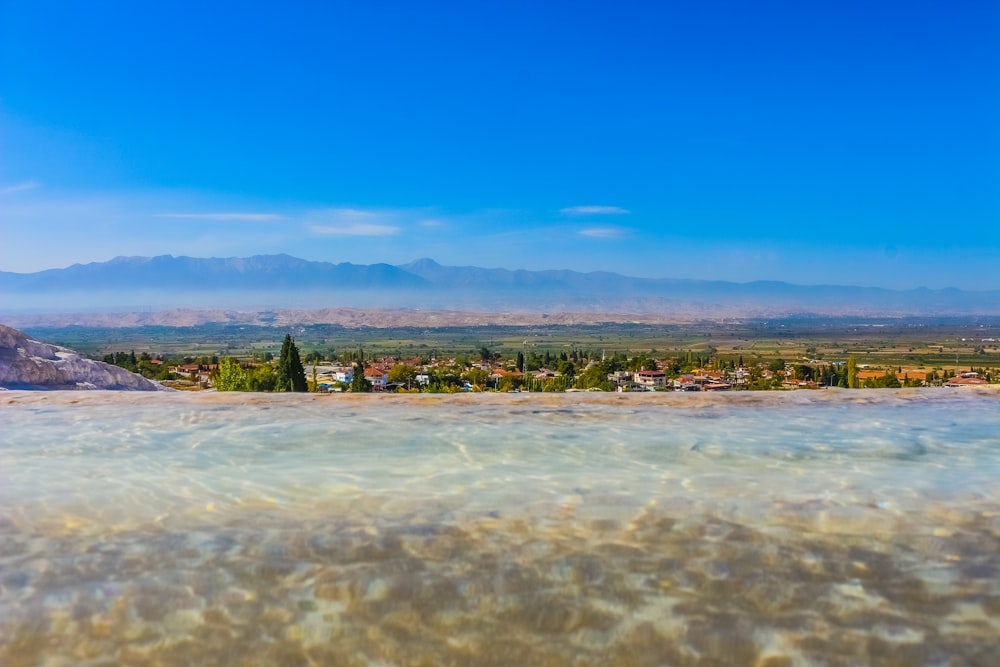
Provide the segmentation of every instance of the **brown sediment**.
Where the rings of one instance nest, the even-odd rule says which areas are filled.
[[[667,657],[679,665],[832,664],[859,659],[880,664],[924,664],[922,655],[947,655],[972,661],[996,658],[995,638],[1000,630],[1000,610],[994,576],[1000,563],[1000,537],[971,518],[954,526],[969,546],[959,550],[970,566],[933,551],[920,553],[921,571],[913,570],[915,551],[927,545],[903,532],[851,541],[817,532],[775,533],[710,517],[657,515],[645,509],[639,521],[660,530],[622,531],[609,543],[604,532],[582,533],[572,526],[530,525],[521,518],[415,530],[406,525],[383,525],[371,532],[355,521],[234,527],[216,547],[206,547],[193,535],[163,533],[108,537],[87,548],[69,537],[45,538],[48,553],[76,555],[50,559],[8,603],[0,654],[4,665],[34,664],[44,659],[123,661],[133,665],[212,664],[220,658],[288,662],[324,660],[332,664],[507,664],[515,658],[522,664],[653,665]],[[118,584],[124,559],[145,559],[126,585]],[[936,588],[919,573],[955,572],[949,586]],[[980,576],[962,577],[961,567],[974,567]]]

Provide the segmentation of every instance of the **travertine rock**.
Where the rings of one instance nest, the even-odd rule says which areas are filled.
[[[23,332],[0,324],[0,387],[16,389],[103,389],[145,391],[165,390],[162,386],[136,374],[119,367],[84,358],[65,348],[39,342],[28,338]]]

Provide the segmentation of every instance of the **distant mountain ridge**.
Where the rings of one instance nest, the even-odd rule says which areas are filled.
[[[304,260],[284,254],[272,255],[259,255],[246,258],[197,258],[182,256],[128,257],[120,256],[106,262],[77,264],[61,269],[51,269],[33,273],[0,272],[0,288],[40,291],[54,289],[119,289],[123,286],[163,289],[196,288],[247,289],[313,287],[330,284],[358,288],[381,287],[418,287],[426,284],[421,278],[388,264],[357,265],[349,263],[336,264]]]
[[[0,310],[32,310],[78,308],[120,307],[140,303],[158,309],[174,307],[245,307],[249,308],[341,306],[415,308],[449,308],[459,310],[542,312],[597,312],[642,313],[672,311],[709,317],[721,312],[737,316],[761,316],[810,313],[844,315],[927,315],[1000,314],[1000,290],[978,291],[917,289],[903,290],[830,285],[808,286],[776,281],[736,282],[678,279],[637,278],[609,272],[581,272],[569,270],[515,270],[469,266],[445,266],[427,258],[396,266],[382,263],[366,265],[312,261],[281,254],[242,258],[144,257],[118,257],[112,260],[29,273],[0,272]]]
[[[810,304],[821,307],[832,305],[847,307],[853,304],[862,307],[881,304],[896,307],[912,306],[922,311],[933,312],[959,310],[984,306],[993,312],[1000,312],[1000,290],[979,292],[963,291],[955,288],[898,290],[884,288],[832,285],[800,285],[778,281],[755,281],[744,283],[721,281],[663,278],[636,278],[610,272],[594,272],[584,273],[568,270],[535,271],[442,266],[427,257],[399,267],[438,286],[448,288],[475,288],[493,290],[539,289],[593,295],[617,295],[620,299],[638,295],[668,300],[721,300],[725,303],[737,301],[795,305],[808,311]]]

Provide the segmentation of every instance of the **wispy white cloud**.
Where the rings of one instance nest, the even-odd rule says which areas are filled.
[[[370,223],[352,223],[340,225],[308,225],[307,228],[311,233],[322,236],[392,236],[400,233],[400,228],[396,226]]]
[[[367,210],[352,208],[333,208],[314,212],[307,216],[306,230],[315,235],[324,236],[355,237],[378,237],[393,236],[401,232],[401,227],[395,224],[399,216],[397,212],[381,210]]]
[[[0,186],[0,196],[8,196],[20,192],[35,189],[40,187],[40,184],[36,181],[29,181],[5,186]]]
[[[384,214],[377,211],[343,207],[344,208],[331,208],[321,212],[325,215],[340,220],[369,220],[378,218]]]
[[[622,227],[592,227],[579,230],[577,234],[587,237],[605,239],[622,238],[628,234],[628,230]]]
[[[561,209],[560,213],[567,215],[578,216],[603,215],[620,215],[632,213],[631,211],[622,207],[612,206],[601,206],[591,205],[589,206],[575,206]]]
[[[437,219],[423,219],[418,222],[418,225],[423,228],[430,229],[440,229],[444,228],[448,226],[444,221]]]
[[[156,217],[163,218],[181,219],[202,220],[218,222],[271,222],[285,219],[286,216],[270,213],[226,212],[218,213],[167,213],[157,214]]]

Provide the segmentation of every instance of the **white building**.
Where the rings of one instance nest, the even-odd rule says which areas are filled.
[[[666,385],[666,378],[665,373],[661,371],[642,370],[634,373],[633,381],[640,386],[652,389],[664,388]]]

